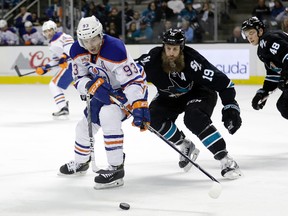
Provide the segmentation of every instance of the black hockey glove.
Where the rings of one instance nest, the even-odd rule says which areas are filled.
[[[268,92],[263,89],[259,89],[256,93],[256,94],[252,100],[252,107],[256,110],[262,109],[265,105],[269,94],[268,93]]]
[[[224,106],[222,110],[222,122],[224,122],[224,125],[227,129],[230,134],[234,134],[240,127],[242,123],[242,121],[240,115],[240,109],[238,105],[239,104],[228,104]]]

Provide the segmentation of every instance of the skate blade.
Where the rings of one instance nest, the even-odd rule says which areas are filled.
[[[192,158],[191,159],[193,162],[196,161],[197,157],[198,158],[200,151],[199,150],[195,148],[191,155],[192,155]],[[187,172],[192,168],[193,164],[189,162],[184,168],[183,166],[183,171],[186,172]]]
[[[223,177],[230,180],[234,180],[240,178],[242,175],[241,171],[238,169],[229,171],[226,173],[225,174]]]
[[[94,189],[97,190],[99,190],[111,188],[119,187],[124,185],[124,183],[123,179],[120,179],[116,180],[112,182],[104,184],[100,183],[95,183]]]
[[[58,176],[69,177],[75,177],[82,176],[86,175],[87,171],[83,171],[81,172],[77,172],[73,174],[64,174],[60,172],[57,173]]]
[[[53,120],[69,120],[69,115],[65,115],[55,116],[52,115]]]

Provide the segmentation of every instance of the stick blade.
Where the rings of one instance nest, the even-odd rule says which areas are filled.
[[[22,75],[20,72],[19,68],[16,64],[14,67],[14,68],[18,76],[21,77]]]

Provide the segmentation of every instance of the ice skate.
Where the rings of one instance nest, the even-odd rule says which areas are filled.
[[[61,116],[68,116],[69,114],[69,101],[66,101],[66,106],[62,108],[57,112],[52,113],[52,116],[57,118]]]
[[[67,163],[60,167],[58,175],[63,176],[78,176],[85,175],[88,169],[89,169],[89,165],[90,159],[86,162],[84,163],[80,163],[73,161],[69,161],[71,162]]]
[[[222,159],[220,160],[221,164],[221,175],[226,178],[229,179],[235,179],[239,178],[242,175],[239,167],[237,163],[228,155],[227,155]]]
[[[186,139],[184,139],[180,145],[180,148],[181,152],[191,159],[194,162],[197,158],[200,152],[190,140]],[[182,167],[184,171],[187,172],[190,170],[193,164],[189,162],[186,158],[181,155],[180,156],[179,166],[181,169]]]
[[[103,170],[103,172],[99,171],[99,175],[95,177],[94,182],[95,180],[95,184],[94,189],[98,190],[101,189],[112,188],[122,186],[124,183],[123,178],[125,174],[123,164],[119,166],[109,166],[107,170]]]

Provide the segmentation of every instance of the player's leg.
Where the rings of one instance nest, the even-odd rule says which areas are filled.
[[[59,109],[58,113],[57,111],[51,114],[56,117],[58,116],[69,115],[69,105],[68,101],[66,101],[64,92],[68,87],[73,80],[72,73],[72,66],[70,63],[68,69],[63,69],[61,68],[52,79],[49,85],[50,92],[51,92],[55,102]]]
[[[86,174],[87,171],[89,167],[89,163],[91,159],[90,156],[90,142],[88,130],[88,125],[87,118],[84,116],[82,120],[79,121],[77,125],[75,130],[76,134],[74,150],[75,154],[75,160],[73,160],[61,166],[58,174],[60,175],[67,176],[76,176]],[[96,134],[100,127],[98,124],[92,123],[92,130],[93,134]]]
[[[221,167],[221,175],[226,178],[233,179],[237,178],[241,175],[239,167],[235,161],[229,156],[226,147],[226,143],[221,135],[217,129],[212,125],[211,116],[217,101],[217,97],[216,93],[211,91],[201,90],[199,96],[198,94],[198,99],[194,99],[190,102],[186,109],[184,117],[184,122],[187,128],[200,139],[206,148],[213,154],[215,159],[220,161]]]
[[[183,153],[194,161],[196,160],[199,154],[199,150],[195,146],[192,141],[191,141],[185,137],[184,133],[177,128],[175,121],[180,113],[182,113],[185,107],[181,105],[176,101],[178,100],[172,101],[168,100],[161,100],[160,98],[156,98],[150,103],[149,107],[151,120],[151,126],[156,130],[168,140],[178,146]],[[179,163],[179,167],[182,168],[186,172],[190,170],[192,164],[187,161],[181,154],[180,156]]]
[[[124,183],[123,179],[125,174],[124,169],[124,160],[123,145],[123,141],[124,135],[121,127],[122,125],[122,120],[125,116],[124,112],[115,104],[112,104],[107,106],[103,106],[99,114],[100,123],[102,128],[106,153],[107,157],[107,161],[109,165],[107,169],[113,172],[107,173],[100,174],[94,178],[95,184],[94,189],[102,189],[114,187],[122,186]]]
[[[283,118],[288,119],[288,90],[284,90],[277,102],[276,105],[278,110],[281,114]]]

